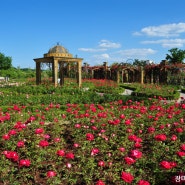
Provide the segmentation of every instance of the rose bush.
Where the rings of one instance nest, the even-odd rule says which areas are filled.
[[[184,118],[185,112],[185,104],[176,102],[168,103],[159,99],[149,99],[146,101],[134,101],[130,99],[127,101],[122,100],[109,102],[101,104],[92,102],[90,103],[70,103],[60,104],[56,101],[34,104],[30,103],[29,100],[23,99],[17,104],[8,104],[0,109],[0,146],[1,150],[0,161],[0,184],[58,184],[89,185],[100,184],[110,185],[133,184],[170,184],[171,179],[174,174],[185,171],[184,163],[185,149],[185,138],[184,134],[185,124]],[[3,92],[1,99],[2,102],[8,102]],[[54,100],[55,94],[50,94],[52,100]],[[46,98],[44,94],[42,99]]]

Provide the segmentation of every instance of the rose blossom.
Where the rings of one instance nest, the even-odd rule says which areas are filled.
[[[5,140],[9,140],[10,138],[9,134],[6,134],[1,137]]]
[[[125,150],[125,148],[124,147],[120,147],[119,150],[119,151],[124,152]]]
[[[137,158],[138,159],[142,157],[142,152],[141,152],[138,150],[132,150],[130,153],[130,157]]]
[[[97,155],[99,153],[99,149],[97,148],[93,148],[91,151],[91,156]]]
[[[155,136],[155,140],[160,141],[165,141],[167,138],[165,134],[159,134]]]
[[[35,134],[40,134],[44,132],[44,129],[42,128],[38,128],[35,130]]]
[[[47,177],[50,178],[51,178],[57,175],[58,174],[54,171],[48,171],[47,173]]]
[[[172,141],[176,141],[177,140],[177,136],[176,135],[172,135],[171,140]]]
[[[44,140],[42,140],[39,142],[39,146],[42,147],[47,147],[49,145],[48,141]]]
[[[65,156],[65,151],[63,150],[58,150],[57,153],[58,156]]]
[[[122,180],[126,182],[126,183],[130,183],[134,180],[134,176],[133,178],[132,174],[126,172],[122,172],[121,175]]]
[[[11,135],[16,135],[17,133],[17,131],[15,130],[10,130],[8,134]]]
[[[105,185],[105,184],[102,180],[98,180],[96,183],[96,185]]]
[[[129,157],[125,157],[124,159],[126,163],[126,164],[130,165],[136,162],[133,158]]]
[[[61,139],[59,138],[54,138],[54,142],[60,142]]]
[[[19,166],[22,167],[24,166],[29,167],[31,162],[30,161],[29,159],[21,159],[19,162]]]
[[[20,147],[24,147],[24,141],[18,141],[17,143],[17,147],[22,148]]]
[[[75,128],[81,128],[81,125],[79,124],[75,124]]]
[[[130,141],[136,141],[137,137],[136,135],[129,135],[128,138]]]
[[[74,143],[73,145],[76,149],[77,148],[80,146],[78,143]]]
[[[66,167],[68,168],[71,168],[72,166],[72,164],[70,163],[66,163]]]
[[[160,166],[164,169],[167,169],[168,170],[176,166],[176,164],[172,162],[165,161],[161,161],[163,162],[160,162]]]
[[[138,142],[137,142],[133,145],[137,148],[141,148],[143,146]]]
[[[98,164],[98,166],[103,167],[105,166],[105,162],[103,161],[99,161]]]
[[[94,140],[94,135],[90,133],[87,133],[86,135],[86,139],[90,141]]]
[[[71,152],[67,152],[69,153],[66,153],[65,157],[68,159],[74,159],[75,157],[73,153]]]
[[[147,131],[149,132],[147,133],[151,133],[155,132],[155,128],[153,127],[149,127]]]
[[[178,133],[182,133],[183,131],[183,129],[179,127],[180,128],[176,128],[176,132]]]
[[[150,183],[149,182],[144,180],[140,180],[137,184],[138,185],[150,185]]]
[[[185,152],[183,151],[178,151],[176,154],[180,157],[184,157],[185,156]]]
[[[17,152],[13,151],[4,151],[3,153],[6,157],[6,158],[14,161],[15,162],[19,160],[19,157]]]
[[[181,144],[180,149],[184,151],[185,151],[185,144]]]

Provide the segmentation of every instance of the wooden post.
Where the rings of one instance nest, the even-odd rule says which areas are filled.
[[[79,87],[81,87],[82,83],[82,73],[81,75],[82,62],[83,61],[79,60],[77,62],[77,82]]]
[[[142,85],[144,82],[144,71],[142,65],[140,69],[141,69],[141,79],[140,80],[142,81],[140,81]]]
[[[41,71],[40,66],[41,68],[40,62],[36,62],[36,85],[39,85],[41,82]]]
[[[118,84],[120,83],[120,73],[118,69],[117,74],[117,75],[116,79]]]
[[[58,81],[58,60],[56,59],[54,59],[53,65],[54,63],[53,70],[54,74],[53,75],[54,83],[55,87],[57,87]]]

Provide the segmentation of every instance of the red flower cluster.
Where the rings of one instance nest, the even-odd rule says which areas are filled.
[[[41,147],[45,147],[49,146],[49,145],[48,141],[44,140],[41,140],[39,143],[40,148]]]
[[[17,152],[13,151],[4,151],[3,153],[7,159],[9,159],[15,162],[19,160],[19,156]]]
[[[87,133],[86,135],[86,139],[90,141],[94,140],[94,135],[90,133]]]
[[[165,141],[167,138],[165,134],[159,134],[155,136],[155,140],[160,141]]]
[[[19,166],[21,167],[26,166],[24,167],[29,167],[31,163],[29,159],[21,159],[19,162]]]
[[[130,183],[131,184],[134,179],[133,175],[127,172],[122,172],[121,175],[122,180],[127,183]]]
[[[164,169],[168,170],[173,168],[177,166],[178,165],[174,162],[162,161],[161,163],[160,161],[160,166]]]

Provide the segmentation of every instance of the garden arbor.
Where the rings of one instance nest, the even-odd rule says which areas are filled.
[[[76,74],[77,72],[77,82],[79,87],[81,87],[82,81],[81,73],[82,61],[84,59],[75,57],[74,59],[73,55],[68,52],[67,49],[62,46],[58,44],[57,45],[51,48],[48,52],[49,53],[44,54],[44,57],[42,58],[38,58],[34,59],[34,60],[36,64],[36,83],[38,86],[41,82],[41,64],[43,63],[47,63],[52,64],[52,82],[54,83],[55,87],[58,85],[58,80],[60,77],[60,85],[62,86],[64,83],[64,64],[67,63],[68,65],[68,70],[70,70],[70,64],[72,63],[76,63],[77,65]],[[59,73],[59,77],[58,75]]]

